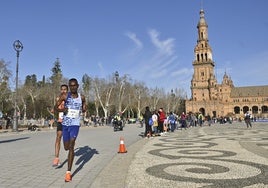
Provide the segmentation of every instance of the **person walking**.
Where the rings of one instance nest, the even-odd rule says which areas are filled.
[[[69,182],[73,180],[72,179],[71,171],[74,158],[74,150],[75,142],[79,132],[81,115],[86,112],[86,105],[85,96],[78,93],[78,89],[79,85],[77,79],[73,78],[72,77],[69,81],[69,90],[71,91],[66,94],[62,94],[57,102],[57,110],[60,112],[64,112],[62,124],[62,134],[64,146],[64,150],[68,151],[68,164],[67,171],[65,175],[65,182]],[[60,108],[62,102],[66,103],[65,104],[64,110]]]
[[[62,132],[62,126],[63,112],[58,112],[58,118],[56,123],[57,123],[56,135],[55,146],[55,157],[53,161],[53,167],[60,165],[59,154],[61,144]],[[68,85],[64,84],[60,86],[60,95],[65,94],[68,92]],[[64,101],[62,101],[62,102],[59,107],[59,108],[64,109]],[[55,106],[54,108],[55,110],[53,111],[57,112],[57,106]],[[56,100],[57,101],[58,101],[60,96],[58,96]]]
[[[149,124],[149,119],[152,118],[152,114],[148,105],[147,107],[146,105],[145,112],[143,115],[143,116],[145,123],[145,128],[144,137],[148,137],[149,138],[152,134],[152,125]]]
[[[247,128],[251,127],[250,128],[252,127],[251,120],[251,115],[248,110],[245,114],[245,117],[244,117],[246,125],[247,125]]]

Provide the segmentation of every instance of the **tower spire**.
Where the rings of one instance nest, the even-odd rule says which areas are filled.
[[[215,97],[216,91],[215,86],[217,82],[214,72],[214,62],[212,56],[212,49],[209,44],[208,35],[208,25],[205,19],[205,13],[203,9],[201,9],[199,13],[200,14],[200,18],[197,25],[198,35],[197,43],[194,49],[195,58],[194,59],[193,64],[194,68],[194,72],[193,77],[191,83],[191,89],[193,98],[197,101],[203,101],[210,100]]]

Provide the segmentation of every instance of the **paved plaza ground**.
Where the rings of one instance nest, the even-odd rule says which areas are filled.
[[[194,188],[199,187],[212,188],[219,187],[226,188],[255,187],[261,188],[268,187],[268,123],[253,123],[253,128],[246,128],[244,122],[229,124],[217,124],[210,127],[195,127],[184,130],[180,130],[173,133],[169,133],[165,136],[157,137],[152,139],[143,146],[141,150],[137,152],[134,159],[129,167],[125,187],[131,188],[158,187],[181,187]]]
[[[148,139],[144,138],[140,138],[135,144],[127,145],[127,153],[117,155],[104,167],[93,181],[85,181],[91,178],[94,162],[94,157],[90,159],[87,163],[83,164],[83,169],[75,177],[72,183],[62,183],[62,178],[55,183],[55,180],[49,176],[52,172],[58,177],[60,173],[64,173],[64,169],[62,172],[52,171],[49,165],[44,164],[44,169],[40,169],[35,173],[46,173],[51,172],[47,176],[43,176],[35,180],[32,185],[28,183],[29,187],[36,187],[36,182],[39,182],[40,187],[48,187],[52,188],[61,187],[94,188],[178,188],[243,188],[268,188],[268,122],[261,122],[253,123],[253,128],[247,128],[244,122],[235,122],[232,124],[215,124],[211,126],[197,127],[192,127],[185,130],[177,130],[173,133],[167,133],[164,135]],[[23,181],[8,184],[8,187],[23,187]],[[31,170],[35,168],[27,163],[21,163],[20,167]],[[4,166],[7,170],[16,172],[15,166]],[[0,187],[4,187],[6,181],[1,181]],[[81,138],[80,145],[85,144]],[[33,165],[41,165],[37,163]],[[42,182],[46,182],[45,186]],[[91,182],[90,184],[84,182]]]

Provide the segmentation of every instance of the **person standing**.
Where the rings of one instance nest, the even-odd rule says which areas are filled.
[[[251,115],[248,110],[245,114],[245,119],[244,117],[245,121],[245,122],[247,126],[247,128],[252,127],[251,120]]]
[[[147,107],[146,105],[145,112],[143,115],[143,116],[145,123],[145,128],[144,137],[150,137],[152,134],[152,127],[149,123],[149,119],[152,118],[152,114],[148,105]]]
[[[158,133],[158,127],[157,129],[158,125],[158,120],[157,111],[156,109],[153,113],[152,117],[153,125],[152,124],[153,130],[153,134],[155,137]]]
[[[160,108],[158,112],[159,114],[159,118],[158,131],[161,133],[159,134],[163,133],[163,128],[164,122],[166,118],[166,115],[163,109],[164,108]]]
[[[6,123],[6,129],[8,129],[11,125],[11,118],[6,112],[4,119],[5,117]]]
[[[207,117],[207,121],[209,126],[211,126],[212,120],[211,121],[211,117],[208,113]]]
[[[176,128],[176,119],[174,114],[172,113],[174,112],[170,112],[169,117],[168,115],[168,119],[170,127],[170,131],[173,132],[174,132],[174,131]]]
[[[55,148],[55,157],[53,161],[53,167],[60,165],[59,154],[61,142],[62,134],[62,126],[63,112],[58,112],[57,127],[56,133]],[[60,95],[65,94],[68,92],[68,86],[65,84],[64,84],[60,86]],[[59,108],[64,109],[64,101],[62,101],[62,102],[59,107]],[[56,113],[57,106],[54,106],[55,110],[54,110]],[[56,100],[57,101],[58,101],[60,96],[58,96]]]
[[[180,118],[181,122],[181,130],[183,127],[186,131],[187,128],[186,115],[183,111]]]
[[[72,77],[69,81],[69,90],[71,91],[66,94],[62,94],[57,102],[57,110],[60,112],[64,112],[62,124],[62,134],[64,146],[64,150],[68,151],[68,164],[67,171],[65,175],[65,182],[70,182],[72,179],[71,171],[74,158],[74,150],[75,142],[79,132],[81,115],[86,112],[86,105],[85,96],[78,93],[78,89],[79,85],[77,79],[73,78]],[[65,108],[60,110],[60,106],[63,101],[65,104]]]
[[[198,116],[198,123],[201,128],[203,124],[203,114],[200,112]]]

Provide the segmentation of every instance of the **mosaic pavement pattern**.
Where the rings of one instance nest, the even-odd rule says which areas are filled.
[[[268,187],[268,123],[255,123],[251,129],[247,129],[243,123],[235,123],[237,124],[215,125],[208,127],[196,127],[185,130],[179,130],[173,133],[169,133],[164,136],[152,138],[147,142],[143,149],[138,152],[135,157],[129,168],[128,174],[126,182],[126,187],[130,188],[145,187],[187,187],[218,188],[222,187],[235,188],[250,187],[255,188],[264,188]]]

